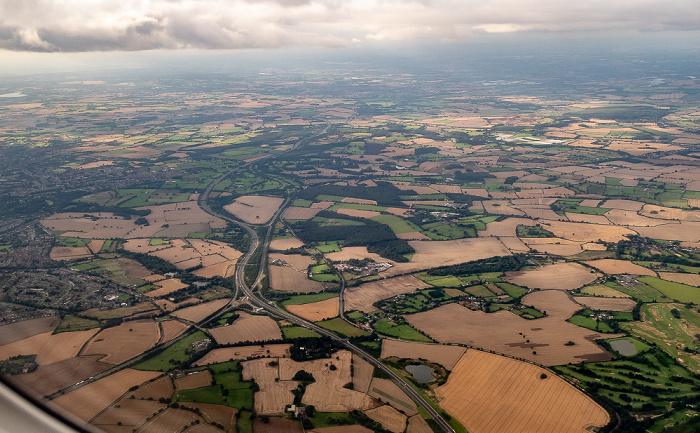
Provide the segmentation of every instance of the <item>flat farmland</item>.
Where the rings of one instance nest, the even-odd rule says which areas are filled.
[[[535,252],[539,252],[556,255],[565,256],[569,256],[577,254],[582,251],[582,242],[575,241],[559,238],[521,238],[522,242]]]
[[[151,239],[132,239],[125,243],[124,248],[128,251],[148,254],[162,259],[174,264],[180,270],[202,265],[204,267],[203,271],[208,275],[212,274],[211,269],[206,269],[218,264],[222,266],[215,267],[216,275],[224,276],[231,262],[235,263],[242,253],[222,242],[199,239],[173,239],[165,243],[151,245]]]
[[[375,408],[363,412],[371,419],[380,423],[382,427],[394,433],[401,433],[405,430],[407,423],[407,417],[389,405],[386,405]]]
[[[57,334],[53,334],[50,332],[39,334],[1,346],[0,347],[0,361],[18,355],[37,354],[36,362],[40,365],[50,364],[76,356],[85,343],[96,334],[99,329],[91,329],[83,331],[65,332]]]
[[[322,210],[318,208],[309,208],[292,206],[285,209],[282,215],[283,219],[294,220],[307,220],[315,217],[317,213]]]
[[[389,276],[432,268],[440,266],[447,266],[495,256],[506,256],[512,254],[496,237],[472,238],[445,241],[409,241],[409,243],[416,251],[409,263],[397,263],[383,274]],[[386,261],[385,258],[378,261]]]
[[[471,433],[500,433],[504,432],[523,433],[535,432],[580,433],[590,426],[602,427],[609,422],[609,414],[586,395],[562,379],[541,368],[531,364],[501,356],[470,349],[458,362],[445,384],[436,390],[440,406],[453,416]]]
[[[268,222],[283,203],[284,199],[277,197],[259,196],[251,195],[249,196],[242,196],[235,199],[233,203],[224,206],[224,210],[238,218],[248,223],[255,224],[263,224]]]
[[[294,293],[316,293],[323,290],[323,283],[308,279],[308,266],[317,263],[308,256],[296,254],[286,255],[273,253],[269,255],[269,263],[268,270],[270,278],[270,286],[276,290],[284,291]]]
[[[374,303],[404,293],[411,293],[417,290],[431,287],[430,285],[410,275],[378,280],[352,287],[347,288],[345,292],[345,311],[356,310],[368,313],[377,309],[373,305]]]
[[[198,388],[211,385],[213,380],[211,373],[207,370],[202,371],[193,373],[174,379],[175,391]]]
[[[251,315],[246,313],[241,312],[239,318],[229,325],[212,328],[210,331],[211,336],[220,344],[233,344],[247,341],[251,342],[273,340],[278,340],[282,339],[282,334],[276,322],[268,316]]]
[[[167,407],[165,404],[154,401],[131,400],[121,399],[118,404],[110,406],[107,410],[91,421],[91,424],[105,430],[109,431],[111,427],[118,426],[128,426],[132,428],[145,422],[146,418],[152,416],[160,410]]]
[[[381,213],[377,211],[369,210],[354,209],[346,208],[340,208],[335,211],[339,214],[363,218],[370,218],[377,217],[381,215]]]
[[[298,423],[291,420],[276,417],[272,417],[266,422],[259,418],[254,419],[253,430],[256,433],[303,433],[302,426]]]
[[[50,256],[51,259],[57,261],[69,260],[83,258],[92,257],[93,253],[86,247],[68,247],[56,246],[51,249]]]
[[[646,275],[655,277],[656,273],[650,269],[644,267],[625,260],[605,259],[599,259],[601,260],[588,261],[582,262],[609,275],[623,274],[640,275]]]
[[[432,429],[421,415],[415,415],[408,419],[406,433],[433,433]]]
[[[160,329],[160,333],[161,337],[158,343],[169,341],[179,335],[186,330],[190,326],[180,322],[176,320],[167,320],[158,322]]]
[[[136,399],[142,400],[151,398],[155,400],[162,398],[170,398],[175,391],[172,380],[169,376],[165,375],[151,382],[144,384],[130,394],[127,398],[131,398],[131,394]]]
[[[302,399],[302,403],[315,406],[318,411],[325,412],[347,412],[355,409],[360,410],[371,408],[375,406],[374,401],[367,394],[354,390],[347,389],[343,386],[352,381],[351,367],[352,363],[352,355],[350,351],[342,350],[335,353],[329,358],[300,362],[296,362],[288,358],[279,359],[279,375],[280,381],[291,381],[297,371],[303,370],[313,375],[315,382],[308,385]]]
[[[344,247],[338,252],[334,252],[326,254],[327,258],[335,262],[340,262],[347,261],[352,259],[356,259],[360,260],[366,258],[370,258],[378,262],[392,262],[384,258],[375,253],[369,253],[366,247]]]
[[[235,429],[237,409],[227,406],[203,403],[188,402],[183,405],[200,410],[202,416],[206,421],[211,423],[216,422],[224,426],[227,431],[234,431]],[[216,432],[221,432],[217,428]]]
[[[552,232],[558,237],[574,241],[589,242],[595,242],[599,240],[606,242],[617,242],[628,239],[623,235],[633,235],[637,233],[627,228],[611,225],[605,225],[560,221],[548,220],[546,221],[540,221],[542,227]]]
[[[551,265],[547,265],[535,270],[527,271],[514,271],[506,272],[504,280],[520,286],[545,290],[573,290],[590,283],[597,278],[596,274],[579,265],[570,263],[558,263]]]
[[[10,376],[6,379],[24,386],[39,396],[49,395],[71,385],[112,367],[112,365],[100,362],[98,361],[101,356],[82,356],[74,357],[46,365],[40,365],[37,370],[32,373]]]
[[[252,358],[265,357],[269,356],[273,358],[290,357],[289,349],[291,344],[271,344],[269,345],[261,345],[243,346],[227,348],[221,348],[210,351],[204,357],[192,364],[196,367],[199,366],[219,363],[231,360],[246,360]]]
[[[659,276],[661,279],[691,286],[700,287],[700,275],[697,274],[683,273],[659,272]]]
[[[178,409],[169,408],[157,415],[147,422],[139,427],[135,432],[142,433],[146,432],[153,433],[173,433],[181,431],[192,423],[200,419],[199,417],[192,412]]]
[[[16,322],[11,324],[0,326],[0,345],[8,344],[32,336],[53,331],[62,320],[57,316],[50,316]]]
[[[156,344],[160,337],[160,331],[157,322],[150,320],[148,321],[132,321],[126,322],[118,326],[104,329],[98,334],[87,344],[82,352],[85,355],[94,355],[101,354],[106,355],[100,361],[116,365],[142,353]]]
[[[373,378],[370,388],[369,394],[377,399],[390,405],[409,416],[415,415],[417,412],[417,406],[394,382],[388,379]]]
[[[580,304],[593,310],[612,311],[616,311],[631,312],[636,305],[635,301],[629,298],[619,298],[597,297],[574,297],[574,300]]]
[[[363,393],[367,393],[373,376],[374,368],[371,364],[358,356],[353,354],[353,379],[354,389]]]
[[[372,430],[362,426],[358,425],[348,425],[344,426],[324,427],[307,430],[308,433],[372,433]]]
[[[124,394],[133,386],[137,386],[145,382],[155,378],[162,374],[161,372],[142,371],[130,369],[125,369],[109,376],[86,385],[69,393],[52,400],[52,403],[73,414],[79,418],[86,421],[90,420]]]
[[[439,364],[446,368],[447,370],[451,370],[466,350],[464,347],[445,345],[429,344],[406,342],[389,339],[384,339],[382,343],[381,358],[385,358],[393,356],[404,359],[420,359]]]
[[[453,343],[470,345],[534,361],[544,365],[560,365],[585,361],[603,361],[611,359],[612,355],[595,344],[593,340],[600,338],[609,338],[611,334],[605,335],[579,327],[566,321],[570,314],[581,308],[563,292],[552,292],[559,293],[556,303],[550,301],[545,305],[537,304],[537,308],[547,311],[548,316],[533,320],[524,319],[510,312],[501,310],[493,313],[486,313],[482,311],[473,311],[456,304],[448,304],[429,311],[405,316],[406,320],[414,327],[440,343]],[[554,315],[557,308],[566,314]],[[567,346],[567,341],[574,341],[575,345]]]
[[[154,298],[158,297],[165,296],[176,291],[190,286],[184,283],[178,279],[172,278],[163,280],[153,283],[155,285],[159,287],[159,289],[152,290],[146,293],[146,297],[147,296]]]
[[[616,225],[628,227],[651,227],[663,225],[670,225],[674,222],[655,218],[652,218],[640,215],[636,211],[612,209],[605,214],[609,221]]]
[[[595,296],[599,297],[620,298],[631,298],[631,296],[627,294],[614,289],[604,285],[598,284],[585,287],[581,289],[581,293]]]
[[[171,315],[192,322],[199,322],[211,314],[220,309],[228,303],[228,299],[220,299],[199,304],[194,306],[181,309],[171,313]]]
[[[334,297],[329,299],[317,302],[298,305],[290,305],[284,306],[287,310],[294,314],[312,322],[320,321],[338,316],[339,312],[339,297]]]
[[[274,239],[270,244],[270,249],[272,250],[283,251],[292,248],[298,248],[304,245],[301,241],[295,238],[287,238],[285,239]]]
[[[254,408],[256,413],[264,415],[280,414],[284,412],[285,406],[293,403],[294,397],[291,391],[297,388],[298,382],[289,380],[286,381],[280,380],[278,368],[271,368],[268,364],[272,361],[279,361],[286,358],[277,359],[273,358],[263,358],[242,362],[242,378],[247,381],[254,379],[259,388],[254,397]]]
[[[674,240],[690,242],[700,242],[700,222],[692,221],[682,221],[682,222],[669,224],[653,227],[640,227],[636,228],[637,232],[642,236],[649,237],[657,239]]]

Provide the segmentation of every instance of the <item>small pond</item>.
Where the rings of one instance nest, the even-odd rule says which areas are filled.
[[[435,380],[435,378],[432,373],[433,373],[434,369],[425,365],[409,365],[404,368],[411,373],[418,383],[427,383],[431,382]]]
[[[626,339],[621,339],[619,340],[615,340],[609,341],[610,345],[613,349],[619,353],[624,356],[632,356],[637,354],[637,350],[634,344],[630,341]]]

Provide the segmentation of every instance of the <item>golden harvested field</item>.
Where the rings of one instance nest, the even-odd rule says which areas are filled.
[[[498,238],[507,249],[512,252],[527,252],[531,249],[518,238],[516,237],[507,237],[503,236]]]
[[[244,346],[216,349],[208,352],[204,357],[192,364],[196,367],[199,366],[219,363],[231,360],[246,360],[252,358],[265,357],[269,356],[273,358],[290,356],[289,348],[291,344],[272,344],[268,345]]]
[[[97,254],[101,249],[105,242],[105,240],[92,239],[88,244],[88,248],[93,254]]]
[[[382,257],[375,253],[369,253],[366,247],[343,247],[340,252],[327,253],[326,256],[329,259],[336,262],[340,262],[347,261],[352,259],[356,259],[371,258],[377,262],[391,262],[391,261]]]
[[[282,217],[289,220],[307,220],[315,217],[316,215],[321,209],[317,208],[308,208],[291,206],[284,210]]]
[[[50,256],[51,259],[57,261],[67,260],[83,258],[92,257],[92,252],[86,247],[67,247],[55,246],[51,249]]]
[[[164,321],[158,322],[160,327],[160,333],[161,337],[158,343],[169,341],[179,335],[186,330],[190,326],[180,322],[176,320],[168,320]]]
[[[609,416],[606,411],[587,396],[562,379],[541,368],[531,364],[501,356],[470,349],[460,360],[449,377],[447,383],[436,390],[442,408],[457,419],[471,433],[534,433],[538,432],[581,433],[589,426],[601,427],[609,422]],[[543,380],[541,374],[547,375]]]
[[[211,385],[212,383],[212,374],[207,370],[202,371],[193,373],[174,379],[175,390],[178,391],[182,390],[198,388]]]
[[[555,213],[549,206],[539,205],[517,205],[516,208],[521,210],[529,217],[539,219],[555,220],[563,217]]]
[[[117,365],[142,353],[156,344],[160,337],[160,331],[157,322],[150,320],[148,321],[132,321],[126,322],[118,326],[104,329],[91,340],[85,347],[82,352],[83,355],[102,354],[106,356],[99,361]]]
[[[60,318],[57,316],[50,316],[16,322],[11,324],[0,326],[0,345],[3,345],[18,341],[28,337],[48,332],[53,331],[60,322]]]
[[[407,263],[397,263],[383,274],[389,276],[422,270],[440,266],[446,266],[496,256],[506,256],[511,254],[497,238],[489,237],[487,238],[472,238],[444,241],[409,241],[409,243],[416,251],[411,261]],[[377,261],[387,261],[385,258]]]
[[[286,255],[282,254],[271,253],[268,257],[269,263],[268,269],[270,278],[270,286],[276,290],[284,291],[294,293],[316,293],[323,290],[323,283],[308,279],[308,266],[316,263],[311,257],[297,254]]]
[[[610,220],[608,220],[605,216],[601,215],[594,215],[578,213],[574,213],[566,212],[565,214],[569,221],[575,222],[579,222],[602,225],[611,224]]]
[[[175,310],[179,308],[183,308],[187,306],[194,305],[198,304],[202,302],[199,298],[189,298],[176,304],[166,299],[157,299],[152,302],[166,312]]]
[[[220,276],[225,278],[233,276],[237,260],[228,260],[211,265],[192,271],[193,274],[203,277],[208,278],[212,278],[216,276]]]
[[[454,343],[470,345],[534,361],[546,365],[560,365],[585,361],[603,361],[611,359],[612,355],[593,343],[594,339],[611,337],[565,322],[571,313],[581,308],[563,292],[559,291],[533,292],[545,294],[547,298],[556,296],[556,299],[544,299],[548,302],[537,302],[538,298],[523,299],[523,303],[527,303],[547,312],[548,316],[534,320],[524,319],[510,312],[502,310],[494,313],[486,313],[482,311],[473,311],[456,304],[448,304],[429,311],[405,316],[410,324],[433,339],[442,343]],[[570,346],[564,345],[569,341],[574,341],[576,345]]]
[[[230,265],[235,263],[242,253],[222,242],[199,239],[171,239],[168,244],[150,245],[150,239],[131,239],[124,244],[125,249],[132,252],[145,253],[163,259],[172,263],[179,269],[185,269],[200,265],[206,268],[198,270],[204,272],[208,275],[212,274],[211,269],[205,269],[218,264],[222,266],[214,268],[218,275],[224,276]]]
[[[280,414],[284,412],[285,406],[293,403],[294,397],[291,391],[297,388],[298,382],[289,380],[279,380],[279,368],[271,368],[268,364],[272,361],[279,361],[287,358],[261,358],[240,363],[243,366],[242,375],[243,380],[249,380],[254,379],[260,390],[254,394],[254,409],[258,414],[265,415]]]
[[[157,227],[156,236],[173,237],[184,237],[191,232],[209,232],[214,228],[222,228],[226,226],[226,222],[220,218],[210,215],[200,208],[195,198],[191,195],[189,201],[178,203],[150,206],[137,209],[148,209],[152,212],[146,217],[151,225]],[[163,224],[168,224],[169,228],[162,228]],[[143,236],[132,236],[135,237],[145,237]]]
[[[646,227],[673,224],[674,222],[648,217],[640,215],[635,211],[612,209],[604,215],[614,224],[627,227]]]
[[[95,419],[90,423],[102,429],[107,429],[111,426],[124,425],[132,428],[145,422],[146,418],[152,416],[161,408],[166,408],[165,404],[154,401],[131,400],[121,399],[118,405],[113,405]]]
[[[31,373],[12,376],[8,376],[7,379],[26,387],[35,393],[39,396],[43,396],[51,394],[71,385],[112,367],[110,364],[102,363],[98,361],[101,356],[79,356],[70,358],[47,365],[40,365],[38,369]]]
[[[601,207],[606,208],[617,209],[631,211],[635,212],[641,210],[645,203],[642,202],[627,200],[610,199],[605,201]]]
[[[129,238],[133,232],[137,232],[145,237],[149,237],[158,230],[158,227],[153,226],[136,226],[133,220],[127,220],[122,217],[118,217],[111,213],[99,212],[89,214],[97,217],[96,222],[91,218],[85,217],[83,213],[58,213],[40,221],[44,226],[51,230],[58,231],[63,231],[64,236],[98,239]],[[147,227],[148,230],[142,228]]]
[[[375,310],[374,303],[404,293],[411,293],[419,289],[427,288],[432,286],[410,275],[396,277],[378,280],[352,287],[347,288],[345,292],[345,311],[357,310],[365,312],[370,312]]]
[[[174,388],[172,380],[168,375],[164,375],[164,376],[141,386],[136,390],[125,397],[130,399],[132,394],[135,399],[141,400],[152,398],[157,401],[160,398],[170,398],[174,392]]]
[[[401,433],[406,429],[407,417],[395,409],[388,405],[384,405],[373,409],[364,411],[365,414],[370,418],[380,423],[382,427],[394,433]]]
[[[372,433],[372,430],[362,426],[358,425],[347,425],[349,426],[344,426],[326,427],[309,430],[308,429],[308,433]]]
[[[353,355],[353,379],[354,389],[363,393],[367,393],[372,379],[374,368],[370,363],[354,354]]]
[[[303,430],[300,424],[291,420],[275,417],[271,417],[268,422],[264,422],[259,418],[254,419],[253,430],[256,433],[303,433]]]
[[[202,403],[187,402],[180,404],[188,407],[200,409],[203,418],[208,422],[216,422],[222,425],[229,431],[234,431],[236,422],[236,413],[239,411],[235,408],[221,405]],[[215,431],[220,432],[220,429]]]
[[[37,354],[36,362],[40,365],[50,364],[76,356],[85,343],[96,334],[99,329],[90,329],[92,330],[59,333],[54,335],[50,332],[39,334],[1,346],[0,347],[0,360],[8,359],[9,357],[18,355]]]
[[[683,221],[679,223],[674,223],[653,227],[637,227],[636,230],[642,236],[649,237],[657,239],[674,240],[690,242],[700,242],[700,222],[692,221]]]
[[[118,372],[107,377],[88,384],[69,393],[52,400],[52,403],[73,414],[79,418],[86,421],[90,420],[124,394],[133,386],[137,386],[162,374],[161,372],[142,371],[130,369],[126,369]]]
[[[361,410],[375,407],[375,402],[367,394],[354,390],[347,389],[343,386],[352,381],[351,371],[352,359],[352,353],[346,350],[342,350],[333,354],[331,358],[327,358],[302,362],[296,362],[288,358],[279,359],[279,381],[291,381],[296,372],[303,370],[312,374],[316,381],[308,386],[302,399],[302,403],[315,406],[318,411],[327,412],[346,412],[352,410]],[[336,370],[330,369],[331,365],[335,366]]]
[[[597,278],[596,274],[579,265],[570,263],[559,263],[551,265],[547,265],[532,271],[514,271],[506,272],[506,276],[503,279],[514,284],[530,288],[536,288],[546,290],[552,289],[557,290],[573,290],[578,288],[593,281]]]
[[[172,279],[161,280],[153,284],[161,288],[153,290],[146,293],[146,297],[147,296],[154,298],[164,296],[186,287],[188,287],[188,284],[182,283],[179,279],[171,278]]]
[[[278,340],[282,339],[282,334],[276,322],[268,316],[251,315],[240,311],[240,317],[230,325],[213,328],[210,331],[211,336],[220,344],[233,344],[246,341],[251,342],[273,340]]]
[[[421,415],[415,415],[408,419],[407,430],[406,428],[406,433],[433,433],[432,429]]]
[[[285,239],[275,239],[271,241],[270,245],[270,249],[273,250],[283,251],[288,249],[301,247],[305,244],[299,240],[295,238],[289,238]]]
[[[629,298],[617,298],[595,297],[574,297],[573,299],[580,304],[585,306],[593,310],[614,311],[618,311],[631,312],[636,305],[635,301]]]
[[[574,241],[589,242],[595,242],[599,240],[607,242],[616,242],[628,239],[623,235],[632,235],[636,232],[626,228],[612,225],[605,225],[582,223],[547,220],[548,221],[540,221],[542,226],[553,233],[558,237]]]
[[[588,261],[582,262],[601,271],[609,275],[622,274],[641,275],[656,276],[656,273],[650,269],[644,267],[625,260],[607,259],[599,259],[601,260]]]
[[[376,211],[364,210],[344,208],[340,208],[335,211],[339,214],[351,216],[356,217],[366,218],[370,218],[375,217],[381,215],[381,213]]]
[[[693,286],[700,287],[700,275],[696,274],[684,273],[660,272],[659,275],[662,279],[679,283]]]
[[[268,222],[283,203],[284,199],[277,197],[273,197],[249,195],[250,196],[241,196],[235,199],[233,203],[224,206],[224,210],[230,213],[236,217],[248,223],[255,224],[263,224]]]
[[[581,289],[581,293],[600,297],[621,298],[631,298],[631,296],[619,291],[604,285],[591,285],[593,286],[588,286]]]
[[[554,255],[567,256],[578,254],[582,251],[581,242],[567,240],[560,238],[522,238],[521,240],[531,249],[536,252],[541,252]]]
[[[221,429],[218,428],[211,425],[201,423],[187,428],[181,433],[221,433]],[[232,432],[236,427],[231,427]]]
[[[523,216],[524,212],[516,208],[511,206],[510,202],[503,200],[483,200],[482,203],[487,213],[498,215],[504,215]]]
[[[171,313],[171,315],[188,321],[195,322],[195,323],[201,321],[209,315],[220,309],[228,303],[228,299],[220,299],[199,304],[194,306],[181,309]]]
[[[516,227],[519,225],[533,226],[537,224],[532,219],[512,217],[511,218],[507,218],[501,221],[495,221],[488,224],[487,223],[486,230],[478,232],[479,237],[498,236],[507,236],[511,237],[516,236]]]
[[[138,433],[177,433],[181,431],[189,425],[199,419],[193,412],[177,409],[168,408],[141,426],[135,431]]]
[[[369,395],[396,408],[409,416],[415,415],[417,412],[416,404],[393,382],[388,379],[373,378],[372,382],[370,386],[370,391]]]
[[[639,213],[644,216],[668,220],[691,221],[700,221],[700,211],[688,211],[680,209],[647,204],[646,203]]]
[[[341,199],[342,204],[343,203],[366,204],[369,205],[377,205],[377,203],[375,200],[363,199],[348,197]]]
[[[339,297],[335,297],[322,301],[299,305],[289,305],[284,307],[292,313],[305,319],[314,322],[324,320],[338,316],[339,312]]]
[[[397,238],[401,239],[410,240],[429,240],[431,239],[427,236],[421,233],[416,231],[417,232],[412,232],[402,233],[396,234]]]
[[[385,358],[393,356],[404,359],[423,359],[435,363],[440,364],[448,370],[451,370],[466,350],[464,347],[444,345],[407,342],[388,339],[382,340],[381,358]]]

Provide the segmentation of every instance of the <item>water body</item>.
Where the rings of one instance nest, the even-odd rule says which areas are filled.
[[[22,92],[12,92],[14,93],[0,94],[0,98],[14,98],[23,97],[27,95],[20,93]]]
[[[411,373],[418,383],[427,383],[431,382],[435,380],[435,378],[432,373],[433,373],[434,369],[425,365],[406,365],[406,370]]]
[[[619,353],[624,356],[632,356],[637,354],[637,350],[635,346],[631,341],[624,339],[614,340],[609,342],[612,348]]]

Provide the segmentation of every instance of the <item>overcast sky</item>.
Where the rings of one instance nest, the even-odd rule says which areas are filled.
[[[687,32],[689,38],[696,40],[700,26],[699,0],[331,0],[0,0],[0,50],[36,52],[128,51],[158,49],[231,49],[254,48],[356,47],[386,43],[426,41],[451,42],[482,40],[495,33],[538,34],[555,39],[572,34],[605,35],[647,33]]]

